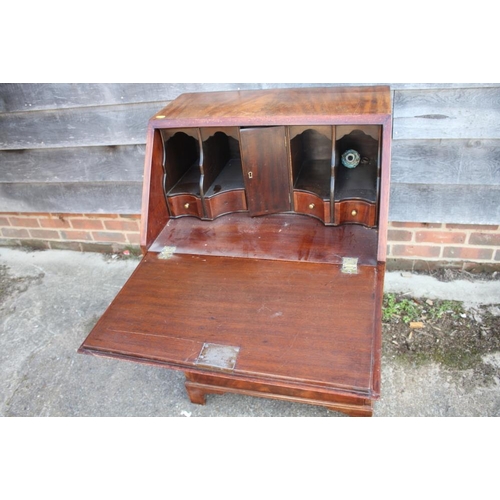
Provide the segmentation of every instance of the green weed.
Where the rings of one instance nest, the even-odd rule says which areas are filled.
[[[408,298],[389,293],[384,295],[382,322],[397,322],[400,320],[407,324],[413,321],[419,321],[428,319],[437,320],[442,319],[445,315],[452,319],[458,319],[464,312],[461,302],[445,300],[429,300]]]

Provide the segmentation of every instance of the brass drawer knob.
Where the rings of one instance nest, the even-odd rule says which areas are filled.
[[[351,211],[351,215],[354,216],[356,216],[358,213],[359,212],[355,209]]]
[[[310,203],[308,206],[308,208],[312,210],[313,209],[315,208],[315,204],[314,203]]]
[[[184,206],[185,209],[187,209],[191,206],[190,205],[189,203],[185,203]]]

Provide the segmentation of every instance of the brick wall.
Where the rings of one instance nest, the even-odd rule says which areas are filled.
[[[0,213],[0,241],[1,245],[22,246],[44,249],[66,249],[82,251],[121,252],[125,250],[138,251],[140,215],[94,214]],[[415,267],[415,263],[424,262],[426,266],[446,263],[459,267],[467,267],[468,262],[495,265],[500,265],[500,229],[498,225],[469,225],[390,222],[388,234],[388,259],[400,267]]]
[[[450,224],[390,222],[388,233],[388,259],[396,260],[400,263],[405,261],[409,262],[423,261],[427,263],[446,263],[459,267],[467,268],[467,262],[496,265],[500,265],[500,229],[498,225],[472,225]]]
[[[58,214],[36,213],[0,213],[0,244],[6,246],[22,246],[40,249],[65,249],[81,251],[95,251],[116,253],[127,250],[136,252],[139,248],[139,229],[140,215],[94,214]]]

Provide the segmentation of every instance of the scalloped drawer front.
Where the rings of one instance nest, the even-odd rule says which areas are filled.
[[[294,191],[294,210],[295,212],[315,217],[325,222],[329,222],[330,220],[329,211],[330,203],[325,201],[318,197],[312,194],[298,191]]]
[[[376,226],[376,205],[364,201],[356,200],[346,200],[348,201],[337,202],[335,208],[335,213],[337,224],[350,223],[361,224],[370,227]]]
[[[201,218],[203,215],[203,211],[201,201],[198,197],[191,195],[178,195],[168,197],[168,203],[171,217],[190,216],[195,216]]]
[[[244,189],[239,189],[218,194],[210,198],[205,198],[207,214],[207,218],[213,219],[222,215],[234,212],[247,211],[247,205]]]

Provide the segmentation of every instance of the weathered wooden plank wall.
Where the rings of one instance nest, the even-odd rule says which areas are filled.
[[[142,177],[146,125],[149,117],[183,92],[307,86],[325,86],[320,84],[199,84],[0,84],[0,212],[55,212],[136,213],[140,211]],[[500,84],[392,84],[394,111],[390,219],[396,221],[443,222],[481,224],[500,224]]]

